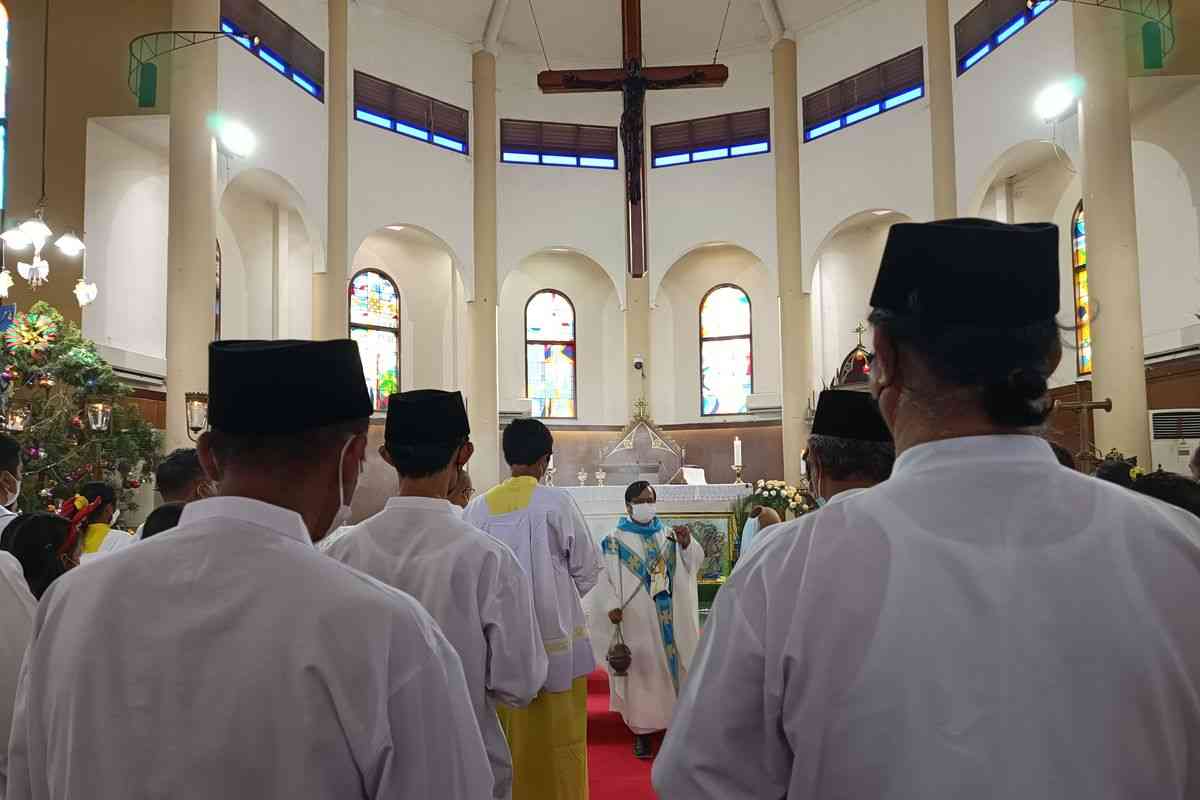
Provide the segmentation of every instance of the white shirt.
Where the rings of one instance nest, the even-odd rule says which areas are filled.
[[[431,619],[412,598],[317,552],[298,513],[244,498],[223,497],[189,503],[179,527],[60,577],[42,599],[22,676],[10,747],[9,800],[168,798],[175,800],[226,798],[466,798],[478,800],[491,792],[491,774],[457,655]]]
[[[1200,518],[1059,466],[1046,442],[1026,435],[951,439],[910,448],[898,458],[891,480],[786,525],[792,535],[773,535],[739,564],[719,595],[671,729],[654,769],[654,783],[663,800],[713,798],[1005,799],[1123,800],[1200,797]]]
[[[461,510],[444,500],[414,497],[392,497],[381,512],[359,524],[339,532],[326,551],[331,556],[412,595],[433,616],[461,658],[472,700],[495,776],[494,797],[505,798],[511,795],[512,771],[511,756],[495,708],[495,701],[522,708],[534,699],[546,678],[547,660],[533,612],[530,584],[510,548],[462,520]]]
[[[8,507],[0,506],[0,534],[5,530],[12,521],[16,519],[19,515],[18,513],[11,510]]]
[[[490,512],[486,494],[475,499],[467,508],[466,520],[510,547],[531,581],[535,611],[550,663],[544,689],[549,692],[568,691],[575,679],[589,674],[596,666],[581,600],[598,582],[603,564],[598,546],[591,536],[585,520],[571,497],[564,490],[539,485],[534,488],[528,505],[516,511],[495,515]]]
[[[22,662],[30,640],[37,603],[28,586],[20,563],[11,553],[0,551],[0,731],[11,730],[14,704]],[[0,748],[0,798],[5,797],[5,785],[8,773],[7,749]],[[2,521],[5,526],[11,519]]]

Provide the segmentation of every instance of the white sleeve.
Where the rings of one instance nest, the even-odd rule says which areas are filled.
[[[501,703],[515,707],[524,707],[534,699],[545,682],[548,669],[548,658],[534,612],[531,585],[515,556],[505,548],[505,553],[499,557],[493,586],[483,610],[484,635],[487,643],[487,690]]]
[[[693,537],[689,543],[689,546],[681,551],[677,551],[677,555],[679,562],[688,574],[695,576],[703,564],[705,557],[704,546]]]
[[[564,511],[559,517],[565,547],[568,553],[568,561],[569,571],[576,585],[580,598],[586,596],[597,583],[604,564],[600,549],[591,534],[586,521],[573,499],[564,492],[565,503],[561,506]]]
[[[788,763],[787,743],[778,732],[778,711],[765,706],[765,652],[761,634],[743,612],[736,584],[728,583],[718,593],[716,605],[705,626],[699,650],[680,695],[670,727],[653,769],[653,786],[663,800],[710,798],[777,798],[787,796],[788,775],[771,775],[765,764]]]
[[[22,666],[18,682],[11,730],[7,750],[7,762],[3,772],[0,772],[0,798],[7,800],[30,800],[35,796],[33,776],[30,768],[28,714],[29,680],[28,657]],[[48,795],[43,781],[39,782],[37,796],[44,796]]]
[[[428,621],[424,639],[412,640],[413,628],[399,629],[392,644],[392,658],[404,658],[405,666],[392,669],[392,685],[387,698],[387,729],[378,740],[375,763],[370,765],[364,777],[368,798],[381,800],[402,797],[437,798],[441,800],[478,800],[492,796],[493,776],[459,657],[435,623]]]

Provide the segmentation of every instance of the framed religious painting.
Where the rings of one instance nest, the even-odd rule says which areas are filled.
[[[733,514],[724,512],[708,513],[697,512],[660,516],[663,526],[671,529],[686,528],[691,534],[692,538],[703,545],[705,556],[697,577],[699,584],[719,584],[724,582],[732,567],[732,561],[735,524]]]

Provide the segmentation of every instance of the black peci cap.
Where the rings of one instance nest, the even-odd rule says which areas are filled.
[[[218,341],[209,345],[209,399],[208,418],[212,428],[225,433],[278,435],[296,433],[354,420],[363,420],[371,417],[373,406],[366,384],[357,344],[349,339],[328,341],[268,340]]]
[[[469,438],[470,430],[465,404],[461,393],[437,390],[415,390],[392,395],[389,399],[385,437],[388,445],[400,445],[451,444]]]
[[[986,328],[1006,328],[1019,327],[1054,318],[1060,310],[1059,277],[1059,229],[1051,222],[1011,225],[988,220],[967,218],[921,223],[900,223],[891,228],[870,302],[873,308],[903,315],[916,315],[928,321]]]
[[[820,393],[812,427],[811,434],[872,442],[892,442],[892,437],[879,411],[876,401],[867,392],[843,390],[827,390]]]

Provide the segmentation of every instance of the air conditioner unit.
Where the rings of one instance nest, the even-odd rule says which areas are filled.
[[[1150,411],[1152,438],[1152,468],[1188,475],[1189,471],[1188,465],[1193,453],[1200,445],[1200,408],[1189,409],[1165,409]]]

